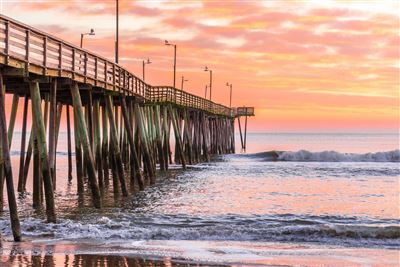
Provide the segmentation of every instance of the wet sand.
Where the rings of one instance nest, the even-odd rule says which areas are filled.
[[[71,242],[63,241],[59,242],[53,241],[26,241],[19,243],[5,241],[1,242],[0,253],[0,266],[50,266],[71,266],[75,267],[84,266],[100,267],[129,266],[394,266],[399,266],[399,250],[393,250],[358,248],[346,248],[333,246],[325,247],[303,244],[262,243],[258,249],[263,253],[252,255],[245,261],[246,255],[230,255],[231,261],[226,261],[226,257],[222,255],[220,261],[216,255],[226,253],[227,246],[234,253],[235,248],[233,244],[223,243],[219,244],[221,251],[217,246],[207,252],[215,254],[208,260],[204,257],[204,253],[199,246],[194,251],[202,260],[197,260],[193,253],[179,255],[179,242],[183,247],[190,245],[190,241],[177,241],[172,244],[168,241],[147,241],[148,246],[141,244],[141,250],[121,244],[101,244],[85,243],[77,241]],[[235,262],[235,256],[241,257],[240,261]]]

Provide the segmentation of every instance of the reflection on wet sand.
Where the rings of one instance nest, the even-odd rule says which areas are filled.
[[[59,266],[70,267],[68,266],[75,267],[87,266],[94,267],[121,267],[134,266],[139,267],[162,266],[168,267],[171,266],[203,266],[200,264],[193,264],[185,262],[172,261],[168,256],[161,260],[155,260],[122,256],[114,255],[99,255],[81,254],[73,255],[75,254],[65,255],[61,254],[53,255],[48,254],[42,255],[26,255],[20,251],[13,251],[8,255],[0,255],[0,266],[24,266],[47,267],[55,267]],[[207,266],[211,266],[208,263]]]

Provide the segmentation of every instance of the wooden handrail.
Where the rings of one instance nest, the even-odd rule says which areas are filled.
[[[185,107],[202,110],[217,115],[232,116],[231,109],[223,105],[214,103],[209,100],[169,86],[152,86],[147,84],[128,70],[110,60],[56,37],[0,14],[0,55],[5,56],[4,64],[9,65],[10,59],[23,63],[26,73],[31,72],[43,75],[55,77],[69,77],[76,81],[89,84],[109,90],[120,92],[124,94],[142,97],[147,102],[168,102]]]

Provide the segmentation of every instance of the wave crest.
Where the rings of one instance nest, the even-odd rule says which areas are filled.
[[[329,162],[400,162],[400,149],[390,151],[360,154],[354,153],[342,153],[335,151],[331,151],[313,152],[305,150],[295,151],[297,152],[285,151],[280,152],[274,151],[256,154],[256,156],[260,156],[268,160],[289,161],[298,161]]]

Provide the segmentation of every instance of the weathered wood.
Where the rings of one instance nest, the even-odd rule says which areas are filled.
[[[108,129],[107,114],[107,110],[105,106],[102,106],[102,132],[103,136],[102,141],[102,150],[103,170],[103,174],[105,186],[109,184],[109,157],[108,152],[109,154],[108,147],[109,147],[108,140]]]
[[[49,163],[50,173],[52,178],[52,182],[54,189],[55,187],[55,179],[56,181],[55,172],[55,157],[56,151],[55,147],[56,131],[56,120],[57,104],[56,100],[57,96],[57,81],[58,80],[54,79],[50,87],[50,107],[49,122],[48,141],[49,139],[48,150]]]
[[[144,190],[144,182],[140,172],[140,166],[139,159],[137,155],[134,140],[132,134],[132,127],[130,123],[130,119],[128,113],[125,96],[122,96],[121,101],[121,106],[122,112],[124,119],[124,123],[126,128],[126,132],[129,144],[130,149],[132,166],[131,167],[131,183],[132,183],[136,180],[138,184],[140,190]]]
[[[143,161],[144,168],[147,174],[151,184],[155,184],[155,172],[153,168],[153,165],[149,149],[149,145],[147,140],[146,131],[144,123],[143,111],[139,106],[138,104],[135,104],[135,110],[136,120],[138,124],[138,127],[140,134],[139,133],[141,148],[142,148],[144,163]]]
[[[185,149],[185,151],[187,159],[189,164],[193,164],[192,158],[193,154],[192,150],[192,140],[190,132],[190,118],[188,115],[187,110],[184,110],[183,113],[184,123],[184,127],[183,131],[185,143],[184,141]]]
[[[56,222],[56,218],[55,209],[53,188],[48,159],[45,128],[44,122],[41,111],[40,90],[38,82],[29,82],[32,106],[32,110],[33,122],[35,126],[35,133],[37,137],[40,156],[41,172],[42,174],[45,192],[47,222]]]
[[[128,192],[125,180],[124,172],[123,168],[121,155],[119,147],[118,139],[118,135],[115,123],[114,116],[112,116],[112,105],[111,96],[106,96],[105,98],[108,116],[109,118],[111,141],[113,144],[113,149],[116,167],[116,168],[118,172],[118,176],[123,196],[128,196]]]
[[[23,171],[24,166],[25,154],[26,138],[27,118],[28,105],[29,101],[29,97],[25,96],[23,112],[22,127],[21,137],[20,158],[19,172],[18,187],[18,192],[25,192],[24,173],[24,169]]]
[[[60,103],[58,103],[57,106],[56,121],[55,140],[54,156],[54,160],[53,165],[54,163],[53,170],[54,177],[53,180],[54,184],[53,185],[55,191],[56,187],[56,180],[57,182],[56,176],[57,178],[56,169],[57,169],[56,166],[57,159],[56,161],[57,155],[57,151],[59,135],[60,129],[61,119],[63,107],[64,106]]]
[[[174,152],[177,153],[183,168],[184,169],[186,169],[186,162],[185,158],[183,154],[183,149],[182,142],[181,131],[177,117],[176,113],[172,108],[170,104],[168,107],[171,115],[175,138],[177,147],[179,149],[178,153],[177,151]]]
[[[170,153],[169,152],[169,143],[170,139],[168,125],[168,112],[166,107],[164,106],[162,107],[163,115],[162,127],[163,137],[163,150],[164,160],[165,170],[168,170],[169,161],[169,157]]]
[[[11,147],[12,140],[17,110],[18,105],[19,97],[16,93],[15,95],[14,93],[12,103],[12,107],[8,129],[8,138],[9,150]],[[0,197],[1,201],[4,197],[3,196],[4,181],[5,183],[4,174],[4,165],[1,161],[0,164],[0,181],[1,185],[0,190]],[[3,91],[5,91],[5,87],[4,85],[1,87]],[[3,206],[2,203],[1,206]]]
[[[93,117],[94,137],[95,157],[97,170],[99,185],[100,188],[104,188],[103,169],[101,153],[102,153],[101,147],[100,126],[100,101],[97,97],[93,102],[94,106],[93,107]]]
[[[66,115],[67,133],[67,141],[68,159],[68,181],[71,182],[73,178],[72,173],[72,151],[71,132],[71,128],[70,111],[70,107],[67,103],[66,108]]]
[[[13,182],[13,178],[9,148],[8,136],[5,111],[5,94],[3,90],[3,77],[0,72],[0,135],[2,146],[2,157],[0,158],[3,162],[5,178],[7,186],[7,190],[9,209],[12,230],[14,241],[21,241],[21,234],[20,225],[16,200]]]
[[[9,121],[8,132],[8,138],[9,150],[11,147],[12,140],[13,136],[16,117],[18,106],[19,98],[18,94],[14,94],[13,96],[11,112]]]
[[[242,135],[242,131],[241,126],[240,117],[237,118],[238,122],[239,131],[241,143],[241,148],[244,149],[244,144]]]
[[[77,82],[71,86],[70,90],[73,102],[74,110],[75,115],[78,122],[80,139],[84,154],[88,160],[86,168],[88,174],[89,182],[92,194],[93,205],[97,208],[101,208],[102,204],[101,201],[101,197],[97,180],[96,176],[96,172],[93,158],[91,146],[84,116],[81,99]]]
[[[43,185],[42,178],[40,168],[40,154],[38,145],[38,141],[35,126],[33,122],[32,124],[31,132],[32,139],[33,161],[33,192],[32,199],[33,203],[32,204],[33,208],[40,208],[42,204],[42,183]],[[26,178],[24,179],[27,179],[27,175]]]
[[[76,168],[77,186],[77,190],[79,195],[82,195],[84,191],[83,168],[83,161],[82,148],[81,144],[80,129],[79,131],[80,126],[78,122],[79,119],[77,118],[78,116],[75,111],[75,107],[73,111],[74,113],[74,129],[75,149],[75,158]]]
[[[29,167],[32,155],[33,149],[33,142],[34,136],[33,131],[34,133],[33,126],[32,124],[31,128],[30,135],[28,143],[28,146],[25,159],[24,162],[23,176],[24,184],[24,189],[26,189],[27,178],[28,178]]]
[[[245,123],[244,138],[244,148],[243,146],[244,150],[246,150],[246,146],[247,134],[247,120],[248,116],[245,116]]]
[[[156,105],[155,107],[154,105],[154,112],[155,116],[154,117],[155,123],[156,141],[157,145],[158,157],[160,168],[161,171],[165,171],[167,169],[166,166],[165,161],[167,160],[164,155],[163,150],[161,128],[161,122],[160,106]]]

